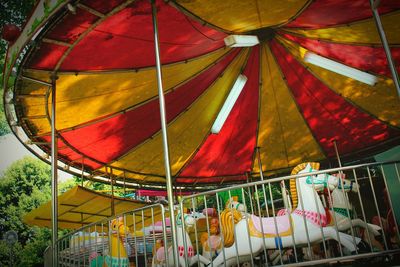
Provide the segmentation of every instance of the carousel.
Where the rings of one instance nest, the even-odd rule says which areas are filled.
[[[39,0],[22,30],[11,24],[3,27],[2,36],[9,44],[4,67],[4,104],[6,117],[14,134],[32,153],[52,166],[52,201],[26,215],[25,222],[51,228],[54,236],[48,252],[52,266],[234,266],[304,265],[369,260],[377,263],[400,262],[399,208],[394,201],[400,197],[399,145],[400,141],[400,25],[400,2],[395,0],[286,0],[282,1],[140,0]],[[57,173],[60,168],[82,178],[83,183],[58,197]],[[86,182],[100,182],[110,185],[110,195],[85,188]],[[70,229],[69,234],[58,237],[57,229]],[[115,196],[118,189],[131,198]]]

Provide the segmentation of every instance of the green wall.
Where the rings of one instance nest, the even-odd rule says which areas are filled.
[[[395,214],[398,225],[400,222],[400,204],[398,201],[400,198],[400,179],[393,164],[384,167],[385,176],[388,184],[388,189],[392,202],[393,206],[393,210]],[[379,162],[384,161],[389,161],[400,160],[400,145],[389,150],[375,156],[375,160]],[[397,168],[400,172],[400,164],[397,164]]]

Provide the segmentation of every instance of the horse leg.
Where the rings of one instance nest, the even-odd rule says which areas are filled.
[[[379,250],[383,250],[383,246],[375,239],[375,236],[377,236],[381,234],[378,232],[381,228],[378,226],[369,224],[358,218],[357,219],[353,219],[350,224],[350,220],[345,220],[346,226],[345,230],[346,229],[350,229],[352,227],[350,226],[356,227],[360,227],[371,233],[371,234],[368,239],[368,233],[364,232],[363,241],[367,242],[370,247],[375,247],[379,249]]]
[[[281,255],[279,250],[275,250],[270,256],[270,260],[272,261],[272,265],[276,265],[281,258]]]
[[[356,226],[364,228],[365,230],[372,234],[368,238],[368,233],[364,232],[363,236],[363,240],[368,243],[371,247],[374,247],[380,250],[380,251],[384,250],[384,249],[381,243],[375,239],[375,237],[380,235],[379,229],[380,230],[381,229],[379,226],[367,223],[366,223],[360,219],[353,219],[352,222],[353,226],[358,227]]]
[[[351,223],[354,227],[359,227],[363,228],[367,230],[375,236],[377,236],[381,234],[377,231],[380,230],[380,226],[372,227],[368,224],[361,220],[362,219],[357,218],[352,220]]]
[[[210,248],[210,251],[208,251],[206,250],[206,246],[203,245],[202,254],[203,257],[209,260],[207,264],[211,262],[209,261],[212,261],[213,254],[214,254],[212,250]],[[205,265],[202,263],[200,263],[200,266],[202,267]]]
[[[212,266],[216,267],[222,265],[224,262],[226,257],[227,260],[228,258],[228,253],[225,249],[225,257],[224,259],[224,254],[222,251],[212,262],[211,264],[211,262],[206,266]]]
[[[374,234],[376,230],[377,234],[375,234],[375,236],[380,235],[380,232],[379,232],[381,229],[381,227],[377,225],[373,224],[367,223],[369,229],[371,229],[371,230]]]
[[[179,255],[178,259],[179,265],[178,266],[182,267],[186,267],[186,262],[185,257],[180,257]],[[189,265],[190,267],[190,264]]]
[[[360,238],[356,237],[354,237],[356,242],[356,244],[354,244],[353,239],[353,237],[347,234],[345,234],[341,232],[335,231],[337,230],[331,227],[324,227],[323,230],[324,234],[327,239],[331,239],[335,240],[340,243],[351,252],[355,252],[357,249],[357,245],[361,240]],[[339,239],[338,237],[339,234]]]
[[[200,266],[208,265],[211,261],[203,256],[204,255],[197,254],[195,255],[194,256],[190,258],[189,262],[189,266],[192,266],[194,263],[199,262],[200,262]]]
[[[214,260],[207,265],[208,266],[218,267],[219,266],[225,266],[237,265],[237,256],[236,258],[237,253],[235,247],[235,245],[230,246],[232,247],[224,248]],[[241,254],[239,250],[239,257],[240,255]]]

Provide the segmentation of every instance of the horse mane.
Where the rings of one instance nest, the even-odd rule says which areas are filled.
[[[220,214],[221,220],[221,228],[224,240],[224,245],[225,247],[229,247],[233,245],[234,241],[234,225],[242,219],[242,214],[238,211],[235,209],[226,209]]]
[[[290,179],[290,191],[292,202],[292,209],[293,209],[297,208],[298,202],[298,196],[297,192],[296,179]],[[320,166],[321,165],[317,162],[307,162],[299,164],[292,170],[291,175],[295,175],[299,173],[300,171],[304,170],[308,163],[309,164],[310,164],[313,169],[318,170],[319,170]]]

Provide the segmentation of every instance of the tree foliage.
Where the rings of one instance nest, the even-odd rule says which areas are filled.
[[[23,221],[24,215],[42,204],[48,202],[51,198],[51,170],[50,166],[37,159],[30,157],[26,157],[13,163],[4,173],[0,178],[0,239],[7,230],[15,230],[18,234],[18,241],[12,249],[13,261],[11,266],[43,266],[43,255],[46,248],[50,245],[51,233],[50,229],[26,225]],[[5,241],[0,240],[0,266],[9,266],[10,250]],[[80,179],[75,177],[59,185],[59,192],[62,193],[70,189],[80,183]],[[87,187],[99,189],[107,189],[108,185],[98,183],[94,183]],[[59,237],[65,234],[69,231],[59,231]]]
[[[27,17],[32,10],[37,0],[2,0],[0,3],[0,31],[2,31],[3,26],[7,24],[14,24],[20,27],[22,27]],[[4,101],[0,100],[0,136],[10,133],[10,130],[5,117],[4,112],[3,102]],[[3,76],[3,68],[5,56],[7,48],[7,42],[0,38],[0,54],[1,76]],[[0,96],[3,96],[3,85],[0,81]]]
[[[25,214],[51,199],[50,181],[51,174],[50,167],[41,161],[30,157],[26,157],[15,162],[8,168],[0,179],[0,235],[2,236],[7,230],[15,230],[18,234],[18,241],[12,250],[13,258],[13,266],[43,266],[43,253],[45,249],[49,244],[50,236],[50,231],[44,228],[32,227],[25,224],[22,219]],[[0,266],[9,266],[9,249],[5,242],[1,240],[0,245]]]
[[[0,232],[4,233],[9,230],[13,230],[19,233],[19,240],[23,245],[32,237],[33,233],[30,228],[22,222],[22,217],[28,212],[37,207],[41,204],[49,200],[51,196],[50,185],[50,176],[51,174],[50,167],[39,160],[30,157],[26,157],[13,163],[5,172],[0,182]]]
[[[32,10],[37,0],[6,0],[4,1],[0,1],[0,25],[2,26],[6,24],[14,24],[20,27],[22,27],[27,17]],[[1,44],[0,52],[2,56],[6,53],[6,42],[2,39]]]
[[[9,127],[7,123],[4,111],[3,102],[4,101],[0,101],[0,136],[2,136],[8,134],[10,131]],[[0,87],[0,95],[3,95],[3,90],[1,86]],[[1,62],[0,64],[3,65]]]

